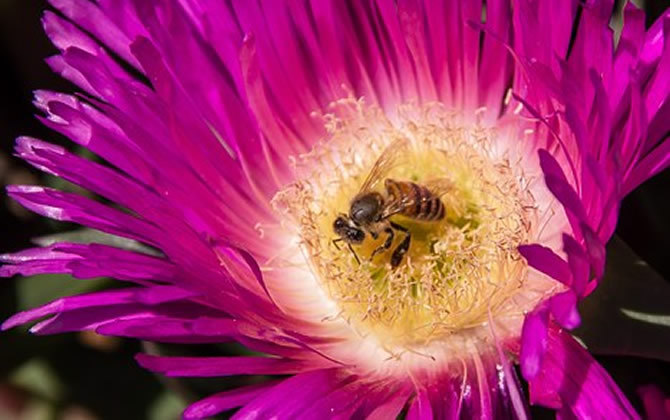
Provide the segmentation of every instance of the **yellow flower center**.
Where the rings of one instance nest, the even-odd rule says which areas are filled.
[[[524,286],[527,266],[517,251],[518,244],[528,242],[531,228],[537,217],[534,201],[519,165],[496,148],[496,131],[475,123],[467,124],[438,105],[400,107],[396,115],[389,117],[377,109],[365,108],[360,101],[342,102],[355,111],[343,116],[325,115],[331,139],[296,161],[297,181],[277,194],[273,202],[296,226],[312,270],[326,294],[336,305],[342,318],[363,336],[373,335],[385,348],[417,348],[461,331],[483,325],[500,311],[512,295]],[[440,199],[446,214],[441,220],[420,220],[416,208],[385,217],[373,224],[355,226],[366,234],[362,243],[352,243],[351,247],[334,232],[333,224],[339,214],[351,221],[350,207],[371,173],[383,167],[371,189],[383,199],[380,211],[397,203],[402,197],[392,196],[383,184],[386,179],[413,183],[431,192],[430,199]],[[396,267],[391,264],[392,256],[409,233],[411,237],[409,248]],[[384,228],[393,230],[393,239],[388,248],[383,246],[388,236]],[[450,188],[438,191],[430,186],[447,184]]]

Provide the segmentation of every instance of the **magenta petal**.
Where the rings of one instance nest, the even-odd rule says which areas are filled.
[[[352,415],[366,402],[367,397],[373,397],[370,384],[363,381],[353,381],[339,387],[332,392],[324,394],[312,402],[311,406],[302,413],[303,418],[311,418],[318,419],[322,418],[345,419],[349,419],[356,416]]]
[[[122,305],[135,304],[155,304],[178,300],[196,296],[193,292],[186,291],[172,286],[159,286],[150,288],[130,288],[85,294],[58,299],[40,307],[18,313],[11,317],[2,324],[2,329],[8,329],[50,315],[89,308],[104,307],[124,309]]]
[[[648,83],[644,92],[647,115],[651,121],[663,104],[667,101],[670,93],[670,80],[667,76],[670,69],[670,42],[667,41],[670,36],[670,19],[667,19],[663,24],[663,32],[666,37],[666,41],[655,71]]]
[[[667,136],[668,121],[670,120],[670,100],[666,100],[655,115],[654,119],[650,121],[648,128],[648,137],[647,141],[649,145],[650,150],[654,148],[657,144],[661,147],[663,139]]]
[[[124,291],[120,292],[117,291],[113,292],[97,293],[86,295],[59,299],[37,308],[21,312],[14,315],[5,321],[2,325],[3,330],[11,328],[40,318],[45,316],[64,311],[85,307],[109,304],[128,303],[130,293]]]
[[[641,54],[641,60],[644,65],[643,67],[647,70],[653,69],[659,60],[662,53],[667,42],[664,32],[665,27],[665,23],[670,17],[670,10],[666,10],[652,25],[648,30],[645,37],[643,50]]]
[[[30,332],[34,334],[43,335],[57,334],[67,332],[90,330],[95,330],[103,325],[116,322],[120,319],[148,316],[153,310],[143,305],[135,304],[125,304],[123,305],[92,306],[60,312],[51,317],[37,323],[30,328]]]
[[[430,401],[426,392],[419,392],[415,398],[409,409],[407,417],[408,420],[429,420],[433,419],[433,414],[431,405]]]
[[[390,398],[386,397],[366,418],[366,420],[383,420],[396,418],[405,405],[409,397],[409,390],[397,392]]]
[[[273,174],[273,180],[278,188],[281,187],[279,177],[286,171],[283,153],[299,153],[303,142],[279,117],[267,97],[266,90],[259,70],[256,56],[255,41],[253,34],[249,34],[244,39],[240,53],[240,63],[249,102],[255,113],[260,129],[264,132],[257,137],[262,150],[264,161],[267,165],[267,171]],[[285,143],[276,144],[268,139],[285,139]]]
[[[525,379],[530,380],[539,374],[542,367],[544,357],[547,347],[547,331],[549,319],[549,308],[542,305],[526,316],[522,329],[522,339],[520,357],[521,370]]]
[[[590,258],[592,268],[593,268],[595,277],[599,279],[604,275],[606,254],[605,246],[598,236],[591,228],[582,223],[581,228],[584,238],[586,250]]]
[[[480,79],[479,88],[483,103],[491,113],[493,117],[497,117],[504,105],[497,102],[498,98],[503,97],[507,82],[513,71],[513,60],[506,47],[510,41],[512,29],[510,24],[511,20],[512,6],[509,2],[497,0],[486,3],[487,14],[486,31],[484,31],[484,39],[481,54],[481,68],[479,74]]]
[[[314,402],[345,385],[357,379],[346,373],[336,369],[323,369],[299,374],[288,379],[246,405],[231,418],[236,420],[252,418],[275,418],[279,419],[286,418],[301,418],[301,414],[305,412]],[[290,395],[300,396],[298,398],[287,400]]]
[[[150,305],[156,305],[161,303],[190,299],[198,296],[198,293],[180,288],[175,286],[156,286],[149,288],[143,288],[137,291],[134,296],[134,300],[139,303]]]
[[[571,275],[569,265],[549,248],[538,244],[531,244],[529,245],[520,245],[518,249],[522,256],[526,258],[530,266],[568,286],[571,282]]]
[[[60,49],[63,54],[61,57],[66,59],[59,63],[65,68],[69,68],[69,72],[79,71],[85,80],[88,74],[87,69],[76,69],[77,66],[71,66],[66,57],[67,51],[76,49],[86,53],[96,58],[96,63],[101,71],[106,73],[110,76],[140,89],[143,87],[138,83],[121,68],[118,63],[109,56],[104,48],[91,38],[82,32],[79,28],[68,21],[49,11],[46,11],[42,20],[45,31],[56,47]],[[86,82],[79,84],[79,85],[91,93],[96,91]],[[76,83],[81,80],[73,76],[71,80]]]
[[[192,420],[210,417],[230,409],[242,406],[266,392],[281,381],[268,381],[259,384],[242,387],[228,391],[218,393],[193,403],[186,408],[183,413],[184,420]]]
[[[146,161],[149,156],[136,153],[136,147],[132,142],[110,118],[98,110],[70,95],[63,94],[46,91],[36,91],[34,105],[47,115],[39,118],[46,126],[68,137],[74,142],[84,146],[139,181],[146,181],[152,178]]]
[[[654,149],[640,160],[627,178],[623,190],[624,193],[629,193],[643,182],[653,176],[659,173],[670,165],[670,137],[665,137],[659,146]]]
[[[587,217],[580,198],[572,187],[565,181],[551,175],[545,175],[545,181],[549,189],[563,205],[570,212],[579,220],[586,220]]]
[[[70,19],[89,32],[106,45],[111,48],[125,60],[137,67],[137,63],[129,52],[128,46],[130,41],[127,35],[115,24],[110,20],[110,16],[100,10],[100,9],[95,3],[74,1],[70,0],[50,0],[50,4],[55,7]]]
[[[166,357],[138,354],[136,358],[139,364],[143,367],[150,370],[163,373],[167,376],[190,377],[195,376],[200,377],[243,375],[264,375],[293,374],[309,370],[312,365],[306,361],[264,357]]]
[[[241,259],[251,272],[256,280],[257,284],[261,287],[263,291],[270,301],[275,304],[264,280],[262,271],[258,263],[250,253],[244,249],[235,246],[231,246],[224,244],[216,245],[217,250],[229,256],[233,255],[233,258],[237,260]]]
[[[19,156],[33,165],[42,170],[64,178],[86,189],[101,195],[127,208],[147,216],[154,212],[159,212],[163,214],[172,209],[166,209],[166,205],[150,190],[114,170],[67,152],[64,148],[29,137],[18,137],[15,150]]]
[[[59,191],[54,189],[36,186],[8,186],[7,190],[9,195],[25,207],[37,213],[56,220],[74,222],[113,234],[126,237],[132,239],[146,242],[156,247],[160,247],[158,238],[161,236],[157,228],[135,217],[92,200],[75,194]]]
[[[653,385],[646,385],[638,388],[637,393],[640,397],[643,403],[647,420],[667,420],[670,416],[670,398],[667,398],[657,386]]]
[[[504,381],[499,381],[498,385],[503,392],[507,394],[509,400],[510,412],[515,414],[518,420],[528,420],[529,416],[527,400],[523,394],[518,376],[514,368],[512,361],[504,351],[502,345],[494,334],[493,338],[496,347],[498,359],[496,362],[500,364],[499,376],[504,375]],[[501,400],[505,401],[504,396]]]
[[[545,182],[548,188],[564,207],[567,217],[574,229],[578,229],[580,222],[586,220],[586,214],[580,198],[570,182],[567,179],[557,159],[544,149],[540,149],[538,152],[541,167],[544,174]],[[570,164],[570,168],[574,177],[576,177],[574,164],[569,156],[567,159]],[[566,116],[574,118],[574,112],[568,112]],[[582,130],[580,139],[585,136],[583,128],[580,124]],[[578,185],[579,181],[575,179],[575,183]]]
[[[429,29],[423,26],[424,22],[419,16],[424,14],[422,7],[429,6],[420,1],[400,1],[397,6],[398,8],[398,19],[409,51],[417,68],[417,88],[418,94],[421,99],[427,101],[437,99],[437,86],[434,80],[434,75],[439,77],[444,75],[444,70],[435,68],[435,72],[431,72],[430,58],[430,49],[426,48],[426,42],[430,41],[423,38]],[[445,49],[441,49],[436,52],[444,60]],[[442,60],[439,65],[446,64]],[[404,46],[405,42],[401,42],[400,45]],[[427,19],[428,26],[431,20]],[[393,19],[393,24],[397,19]]]
[[[615,80],[611,94],[612,100],[612,104],[616,104],[620,99],[627,84],[627,80],[630,76],[627,71],[634,63],[637,60],[642,48],[645,34],[645,14],[643,10],[639,9],[632,3],[628,2],[625,6],[623,19],[624,23],[619,43],[617,47],[615,56],[613,76]]]
[[[74,309],[58,313],[52,317],[37,323],[29,330],[34,334],[52,334],[75,331],[90,330],[95,330],[103,333],[107,331],[105,327],[118,324],[122,325],[131,320],[157,318],[170,316],[177,317],[187,317],[210,316],[217,311],[210,310],[206,307],[189,302],[177,301],[150,306],[134,303],[100,306],[91,306]],[[166,341],[181,342],[210,342],[214,340],[201,337],[197,335],[179,336],[176,331],[174,336],[162,336]],[[111,333],[124,332],[124,330],[111,328]],[[165,324],[162,329],[168,328],[173,325]]]
[[[568,263],[572,274],[573,280],[571,287],[577,295],[579,297],[585,296],[587,285],[590,279],[591,270],[588,257],[580,244],[572,237],[564,233],[563,238],[564,250],[568,257]]]
[[[577,309],[577,297],[573,291],[569,290],[568,291],[558,294],[552,297],[549,304],[551,309],[551,313],[558,324],[568,329],[573,329],[579,326],[581,319]]]
[[[147,313],[138,318],[124,319],[118,319],[100,326],[96,328],[96,332],[103,335],[106,335],[137,338],[143,340],[170,343],[220,343],[230,340],[224,331],[213,331],[209,334],[197,334],[193,332],[192,324],[192,320],[175,318],[159,314],[151,314]]]
[[[74,278],[85,279],[100,277],[106,277],[135,282],[139,284],[150,285],[156,282],[173,282],[176,276],[175,267],[166,260],[159,258],[100,244],[57,243],[41,248],[34,248],[11,254],[0,255],[0,262],[6,263],[0,267],[0,276],[11,276],[17,274],[26,276],[50,273],[70,273]]]
[[[9,277],[18,274],[25,276],[29,276],[46,273],[56,273],[67,272],[67,266],[78,257],[71,254],[52,247],[34,248],[25,250],[12,254],[4,254],[0,255],[0,262],[4,263],[0,268],[0,277]]]
[[[243,11],[237,15],[247,22],[242,25],[248,25],[244,30],[243,52],[239,59],[247,93],[256,115],[260,117],[261,126],[268,128],[274,125],[283,127],[286,131],[280,138],[286,139],[270,146],[274,148],[300,148],[309,144],[310,140],[322,134],[322,128],[308,117],[307,109],[318,109],[324,105],[322,101],[332,94],[330,83],[332,68],[323,66],[323,53],[315,43],[319,42],[310,28],[303,28],[309,12],[294,4],[285,3],[281,6],[260,4],[260,7],[240,7]],[[280,43],[284,54],[275,54],[271,43]],[[286,72],[276,70],[282,66],[281,60],[285,60]],[[287,114],[295,116],[292,120],[286,118]],[[295,95],[286,95],[290,88]],[[321,74],[320,78],[314,78],[312,74]],[[265,101],[269,98],[273,98],[270,103]],[[289,112],[277,112],[281,110]]]
[[[379,43],[380,37],[376,37],[371,25],[371,16],[366,16],[366,9],[360,5],[351,5],[336,1],[311,1],[312,12],[318,28],[320,38],[326,51],[333,49],[332,54],[328,56],[335,60],[331,67],[350,74],[349,80],[340,80],[345,82],[350,81],[353,85],[357,95],[363,95],[371,99],[372,103],[377,103],[389,107],[398,98],[388,66],[385,67],[384,52]],[[274,87],[280,83],[273,83]]]
[[[559,408],[570,413],[577,418],[590,418],[595,413],[606,413],[611,418],[639,419],[639,417],[617,385],[608,374],[579,343],[567,333],[556,328],[550,328],[547,335],[548,339],[547,349],[540,373],[529,381],[531,403],[539,403],[550,407]]]
[[[554,156],[545,149],[539,149],[538,152],[541,168],[545,175],[549,175],[555,178],[564,182],[568,182],[563,170],[558,162]]]

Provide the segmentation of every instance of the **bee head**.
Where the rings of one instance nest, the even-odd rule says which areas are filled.
[[[333,228],[334,232],[338,235],[345,241],[349,243],[356,244],[362,243],[365,238],[365,232],[352,220],[346,215],[340,214],[333,223]]]

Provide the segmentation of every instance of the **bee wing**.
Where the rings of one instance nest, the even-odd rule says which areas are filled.
[[[360,188],[360,192],[364,192],[374,190],[380,182],[384,180],[389,172],[394,168],[402,164],[408,155],[410,145],[408,139],[400,139],[395,141],[385,148],[373,166],[370,172]]]
[[[421,186],[425,187],[431,192],[431,196],[418,198],[414,195],[406,195],[387,203],[384,208],[381,218],[384,219],[402,212],[407,209],[417,205],[417,201],[426,201],[436,198],[440,198],[452,190],[454,186],[453,182],[446,178],[436,178],[421,183]]]
[[[449,192],[453,190],[455,184],[450,180],[446,178],[434,178],[436,179],[431,179],[424,182],[421,184],[424,186],[436,197],[440,198]]]
[[[385,205],[380,218],[382,220],[386,219],[394,215],[402,212],[408,208],[414,206],[416,203],[416,199],[413,197],[405,196],[387,203]]]
[[[424,184],[434,196],[440,199],[447,209],[459,213],[463,213],[466,208],[465,203],[461,200],[458,199],[456,194],[454,194],[455,185],[452,181],[446,178],[437,178],[426,181]]]

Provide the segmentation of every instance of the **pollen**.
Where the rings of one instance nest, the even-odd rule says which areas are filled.
[[[493,316],[506,310],[510,297],[524,287],[527,265],[517,251],[518,245],[528,241],[537,218],[534,200],[521,167],[508,153],[496,146],[498,132],[476,121],[467,121],[438,104],[400,106],[392,116],[374,107],[366,107],[362,100],[347,99],[332,105],[333,114],[320,115],[330,136],[309,153],[294,159],[297,181],[279,192],[273,200],[274,207],[296,230],[302,250],[319,285],[338,310],[338,316],[362,336],[372,336],[386,348],[418,348],[485,324]],[[422,221],[410,215],[394,214],[387,220],[406,229],[407,233],[397,230],[389,247],[373,253],[385,243],[387,236],[380,232],[375,240],[369,229],[361,227],[366,234],[363,242],[349,245],[334,232],[333,223],[339,215],[348,215],[353,199],[370,180],[371,173],[380,179],[371,189],[389,199],[384,187],[384,179],[411,182],[427,188],[439,179],[450,187],[438,193],[446,214],[439,220]],[[391,257],[408,233],[411,237],[409,248],[396,268],[391,265]],[[393,162],[379,170],[381,156],[394,156]],[[408,145],[400,152],[393,151],[400,144]]]

